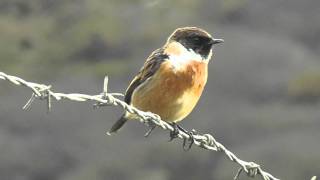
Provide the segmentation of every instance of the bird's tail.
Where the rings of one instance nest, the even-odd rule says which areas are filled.
[[[127,121],[128,120],[125,116],[125,114],[123,114],[120,119],[115,122],[111,128],[107,133],[109,135],[113,134],[111,133],[116,133]]]

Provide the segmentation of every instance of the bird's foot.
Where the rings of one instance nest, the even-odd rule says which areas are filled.
[[[170,131],[170,137],[169,142],[170,142],[174,139],[178,137],[179,131],[179,127],[176,123],[172,122],[173,123],[169,123],[173,126],[174,130],[172,131]]]
[[[194,143],[195,142],[194,137],[194,135],[195,131],[191,131],[189,132],[184,132],[186,133],[190,136],[189,137],[188,139],[186,138],[184,138],[183,143],[183,150],[185,151],[189,151]],[[188,145],[187,146],[187,141],[188,141]]]
[[[189,131],[188,131],[181,126],[179,125],[177,125],[178,129],[189,135],[189,136],[188,140],[187,138],[184,138],[183,143],[183,147],[184,151],[189,151],[194,143],[194,133],[196,132],[195,130]]]
[[[178,137],[179,131],[181,131],[189,135],[189,138],[184,138],[183,143],[183,149],[186,151],[190,150],[192,146],[194,143],[194,134],[196,131],[194,130],[190,131],[190,132],[185,129],[181,126],[173,122],[173,123],[170,124],[173,126],[174,130],[170,132],[170,138],[169,142]]]

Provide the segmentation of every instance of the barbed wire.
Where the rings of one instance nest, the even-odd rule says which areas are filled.
[[[26,81],[18,77],[10,75],[0,72],[0,79],[6,80],[16,85],[20,86],[24,86],[30,88],[33,92],[31,97],[28,101],[22,108],[27,110],[35,99],[46,100],[48,112],[51,110],[52,106],[51,107],[52,98],[58,101],[64,99],[81,102],[87,101],[91,101],[95,102],[94,107],[109,106],[119,106],[126,111],[137,115],[139,121],[149,126],[154,127],[158,126],[165,130],[168,130],[172,132],[177,130],[171,125],[161,120],[160,116],[150,112],[141,111],[134,107],[127,104],[123,101],[115,97],[118,96],[124,96],[119,93],[108,93],[107,89],[108,87],[108,77],[105,77],[104,81],[103,92],[98,95],[91,95],[75,93],[56,93],[51,90],[51,85],[38,84],[36,83]],[[193,136],[194,144],[202,148],[210,150],[219,152],[223,152],[228,159],[238,164],[240,167],[234,178],[235,180],[238,179],[241,173],[244,172],[250,177],[254,177],[260,175],[263,180],[280,180],[269,173],[263,170],[260,165],[253,162],[249,162],[239,159],[235,154],[230,151],[222,144],[215,140],[213,136],[209,134],[194,134]],[[187,140],[191,140],[192,137],[187,133],[178,129],[177,135],[180,139]]]

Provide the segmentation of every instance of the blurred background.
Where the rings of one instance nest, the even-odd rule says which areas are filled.
[[[182,124],[187,129],[193,128],[202,133],[211,133],[219,141],[244,160],[257,162],[267,171],[280,179],[309,179],[314,175],[320,176],[320,110],[320,0],[272,0],[266,1],[244,0],[188,0],[182,1],[155,0],[0,0],[0,71],[35,82],[53,85],[53,90],[59,92],[97,94],[101,92],[104,75],[109,75],[109,92],[124,92],[128,84],[151,52],[165,43],[166,39],[178,26],[195,26],[202,27],[217,38],[225,38],[225,43],[215,47],[213,60],[209,64],[209,79],[204,93],[197,107]],[[24,112],[21,108],[30,96],[31,90],[21,87],[17,87],[5,81],[0,81],[0,180],[143,180],[210,179],[215,180],[232,179],[238,167],[225,158],[223,154],[211,152],[195,147],[188,152],[183,152],[180,140],[168,143],[169,133],[158,129],[148,138],[142,137],[147,130],[144,125],[136,122],[129,122],[117,135],[110,137],[104,134],[122,113],[121,108],[109,107],[94,110],[91,104],[66,101],[53,103],[53,111],[47,115],[45,102],[35,101],[30,110]],[[241,179],[251,179],[242,174]]]

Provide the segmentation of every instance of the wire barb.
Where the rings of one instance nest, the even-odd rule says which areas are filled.
[[[18,77],[13,76],[0,72],[0,79],[8,81],[18,86],[25,86],[31,89],[33,93],[31,97],[23,108],[24,109],[28,109],[36,98],[42,100],[46,100],[48,112],[51,111],[52,106],[51,104],[53,98],[57,101],[64,99],[81,102],[87,101],[91,101],[95,102],[94,107],[98,107],[110,105],[115,106],[119,106],[126,111],[136,114],[139,118],[139,121],[148,125],[148,123],[150,127],[160,127],[165,130],[174,131],[174,127],[166,122],[161,120],[160,116],[154,113],[141,111],[127,104],[123,101],[114,96],[124,96],[119,93],[108,93],[108,77],[106,76],[104,80],[103,91],[100,95],[90,95],[74,93],[69,94],[59,93],[54,92],[50,90],[51,86],[29,82],[26,81]],[[254,177],[259,174],[263,180],[280,180],[267,172],[262,170],[260,166],[253,162],[247,162],[240,159],[233,153],[231,152],[215,139],[212,135],[208,134],[194,134],[192,138],[188,133],[179,130],[178,137],[183,140],[189,140],[193,139],[193,143],[198,146],[202,148],[210,150],[224,153],[228,159],[238,164],[240,167],[234,179],[236,179],[240,176],[241,172],[245,172],[250,177]],[[315,175],[312,180],[316,179]]]
[[[242,168],[239,168],[234,178],[232,179],[237,180],[238,179],[243,170]]]
[[[32,103],[35,99],[35,95],[33,92],[32,95],[25,105],[24,105],[22,109],[24,110],[28,110],[30,107]]]
[[[316,180],[317,178],[317,176],[314,176],[310,179],[312,180]]]
[[[108,79],[109,81],[108,76],[105,76],[104,80],[103,89],[103,95],[106,96],[108,91]]]

